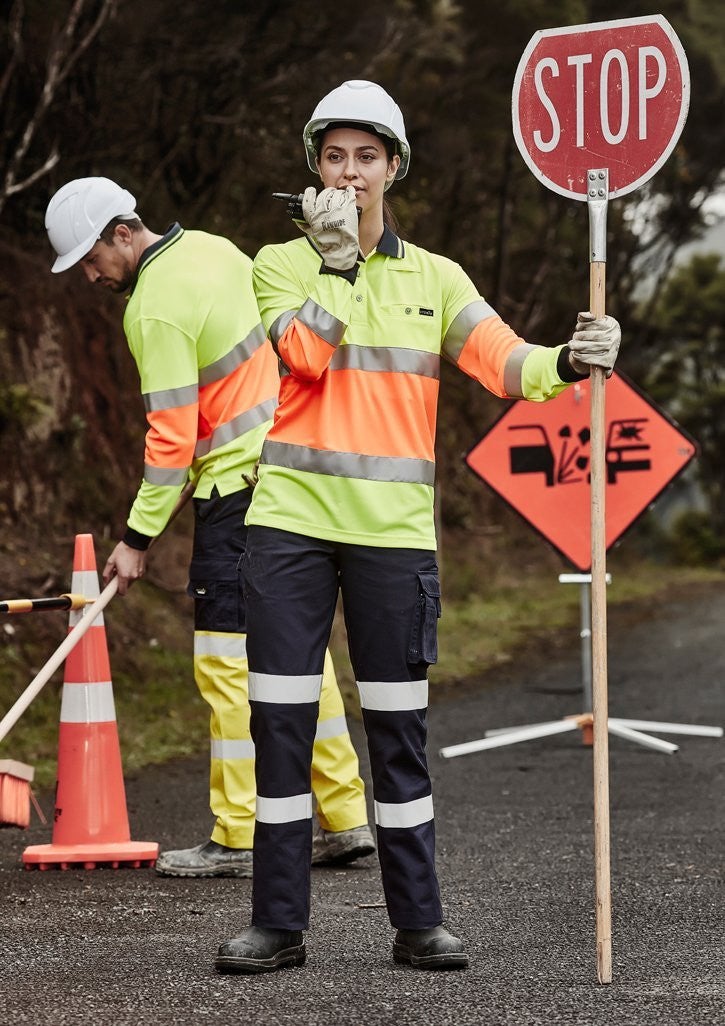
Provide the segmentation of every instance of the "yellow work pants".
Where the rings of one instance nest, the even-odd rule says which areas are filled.
[[[250,711],[248,697],[248,670],[245,635],[196,630],[194,637],[194,670],[198,689],[210,708],[211,761],[210,768],[210,807],[217,819],[211,837],[216,842],[233,848],[253,848],[255,801],[254,748],[250,733]],[[320,826],[326,830],[341,831],[368,823],[363,782],[359,774],[359,763],[348,732],[342,699],[336,679],[332,659],[328,650],[325,659],[317,731],[313,750],[312,783]]]

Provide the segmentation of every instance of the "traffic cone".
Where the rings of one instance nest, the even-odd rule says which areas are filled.
[[[157,842],[131,842],[103,613],[101,613],[66,659],[60,718],[56,794],[52,843],[27,847],[22,855],[26,868],[95,868],[101,864],[116,868],[121,864],[133,866],[153,865],[158,854]],[[95,598],[100,594],[92,534],[76,535],[71,591]],[[71,611],[69,630],[78,622],[82,612]]]

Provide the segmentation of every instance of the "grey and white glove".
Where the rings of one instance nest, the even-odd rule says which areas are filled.
[[[344,189],[328,188],[322,190],[318,195],[314,187],[308,187],[303,194],[302,206],[305,222],[296,222],[311,240],[323,259],[324,266],[334,271],[347,272],[355,267],[359,255],[358,215],[354,188],[349,186]]]
[[[577,373],[588,374],[592,365],[605,369],[607,377],[611,377],[621,341],[621,330],[618,321],[609,315],[597,319],[590,311],[579,313],[573,338],[568,343],[570,351],[570,364]]]

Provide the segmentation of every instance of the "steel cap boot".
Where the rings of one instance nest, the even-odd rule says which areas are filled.
[[[187,877],[224,877],[247,878],[252,877],[252,851],[248,849],[239,849],[227,847],[211,840],[194,848],[163,852],[158,856],[155,867],[157,873],[164,876]]]
[[[459,938],[452,935],[441,925],[433,928],[418,930],[397,930],[393,946],[393,958],[396,963],[407,964],[419,969],[455,969],[468,967],[468,957]]]
[[[240,936],[231,939],[220,946],[215,966],[219,972],[248,974],[273,971],[277,969],[304,964],[306,954],[302,932],[256,927],[252,926],[245,929]]]

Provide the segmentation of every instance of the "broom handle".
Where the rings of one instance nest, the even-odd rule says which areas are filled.
[[[0,722],[0,742],[4,739],[20,717],[72,650],[78,643],[117,591],[119,581],[114,577],[95,601],[88,609],[73,629],[69,632],[64,640]]]
[[[92,623],[118,591],[118,578],[114,576],[98,597],[83,614],[79,621],[67,635],[64,640],[0,722],[0,743],[4,739],[26,709],[90,627]],[[164,528],[164,532],[186,505],[193,494],[194,484],[189,481],[182,491],[172,512]],[[153,538],[148,548],[157,540]]]

